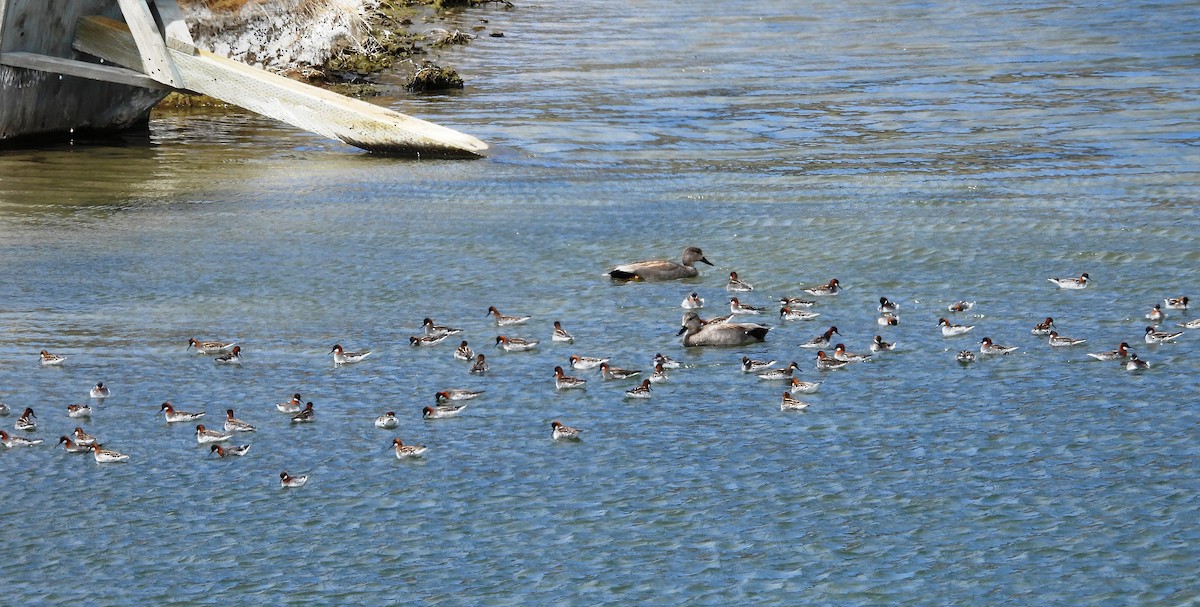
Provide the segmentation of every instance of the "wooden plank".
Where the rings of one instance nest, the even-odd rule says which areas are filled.
[[[166,45],[170,48],[189,54],[196,54],[196,47],[180,8],[175,0],[151,0],[151,8],[155,16],[160,29],[164,34]]]
[[[140,63],[127,66],[141,71],[158,81],[176,88],[182,88],[182,78],[174,66],[156,22],[145,0],[118,0],[121,10],[140,55]]]
[[[167,89],[168,87],[141,73],[115,66],[104,65],[25,52],[0,53],[0,64],[8,66],[79,77],[155,89]]]
[[[169,53],[183,79],[182,88],[205,94],[310,131],[374,152],[414,156],[457,157],[481,157],[489,146],[469,135],[362,101],[349,98],[257,69],[201,50],[194,56],[171,49]],[[141,65],[138,49],[125,24],[101,17],[84,17],[77,24],[75,48],[117,64],[135,68]]]
[[[0,0],[0,50],[3,50],[3,45],[5,26],[5,17],[9,0]]]

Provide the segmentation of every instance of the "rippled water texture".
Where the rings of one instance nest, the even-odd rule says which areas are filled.
[[[470,83],[461,95],[378,101],[478,136],[497,148],[490,160],[418,163],[376,157],[243,114],[156,118],[147,143],[0,152],[0,399],[16,411],[0,423],[10,433],[21,408],[35,407],[43,446],[0,451],[4,526],[0,589],[6,604],[192,605],[232,602],[426,605],[637,604],[1179,605],[1194,602],[1200,526],[1197,337],[1191,330],[1172,345],[1143,344],[1144,313],[1165,297],[1200,296],[1197,137],[1200,19],[1193,3],[604,2],[588,0],[487,8],[459,16],[461,28],[485,17],[505,38],[482,37],[445,57]],[[817,305],[818,320],[772,324],[766,343],[746,348],[684,350],[675,336],[687,292],[707,298],[706,317],[724,314],[729,270],[757,286],[742,299],[772,309],[777,298],[838,277],[847,291]],[[645,369],[657,351],[687,363],[645,401],[625,401],[626,382],[591,381],[586,391],[554,392],[551,370],[573,354],[611,356],[615,365]],[[225,408],[259,427],[246,458],[220,461],[194,442],[191,424],[166,425],[156,412],[166,400],[219,428]],[[676,256],[685,245],[700,245],[714,265],[684,283],[612,285],[601,273],[623,261]],[[800,343],[834,323],[851,351],[864,352],[875,333],[900,344],[897,351],[843,371],[819,374]],[[779,412],[783,386],[741,374],[741,355],[801,362],[803,379],[825,381],[805,412]],[[431,349],[408,347],[424,316],[458,327],[493,369],[479,378],[450,356],[458,337]],[[132,461],[105,466],[51,446],[78,424]],[[437,388],[486,389],[458,418],[425,423],[418,414]],[[498,352],[487,306],[534,319],[506,334],[545,340],[534,353]],[[185,349],[189,337],[238,339],[245,364],[227,369]],[[1140,375],[1085,357],[1124,340],[1154,366]],[[1019,352],[961,367],[953,356],[988,335]],[[298,428],[272,406],[297,391],[316,404],[317,423]],[[935,322],[960,297],[978,305],[953,320],[977,326],[966,337],[941,338]],[[1053,350],[1028,330],[1046,315],[1086,346]],[[64,415],[99,380],[115,392],[83,423]],[[396,461],[388,448],[393,437],[430,447],[422,461]],[[333,368],[332,344],[375,352],[362,364]],[[899,327],[875,324],[879,296],[902,303]],[[1045,279],[1088,272],[1094,283],[1084,291],[1060,291]],[[553,444],[550,420],[584,428],[581,443]],[[297,491],[278,488],[281,470],[312,477]],[[401,417],[398,430],[376,430],[371,420],[390,409]],[[549,342],[552,320],[576,334],[573,346]],[[69,357],[61,368],[38,366],[41,348]],[[1164,329],[1197,315],[1172,311]]]

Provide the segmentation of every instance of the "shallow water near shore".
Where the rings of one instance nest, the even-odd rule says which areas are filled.
[[[464,26],[483,16],[504,38],[481,37],[448,58],[469,82],[462,95],[382,98],[395,109],[466,131],[494,145],[492,158],[471,162],[386,160],[245,114],[156,117],[146,143],[0,152],[0,399],[15,410],[0,423],[8,431],[25,405],[37,410],[39,447],[0,451],[6,528],[0,587],[11,604],[213,604],[250,596],[269,603],[361,604],[390,599],[430,605],[625,604],[1184,604],[1198,599],[1190,581],[1200,554],[1200,477],[1196,472],[1199,331],[1164,346],[1143,344],[1144,314],[1165,297],[1200,294],[1200,222],[1197,217],[1200,16],[1188,3],[993,4],[743,3],[582,2],[464,12]],[[747,348],[685,349],[678,342],[681,299],[694,290],[707,300],[704,317],[728,313],[725,279],[732,270],[756,287],[740,299],[767,308],[768,340]],[[624,399],[631,382],[602,382],[593,370],[587,390],[555,393],[551,372],[572,354],[610,356],[616,366],[646,369],[657,351],[684,362],[647,402]],[[219,460],[194,441],[192,424],[165,425],[157,409],[166,400],[219,428],[226,408],[259,427],[246,458]],[[714,265],[686,282],[614,285],[601,275],[619,262],[678,255],[685,245],[701,246]],[[824,382],[804,412],[779,412],[784,385],[741,374],[740,356],[800,362],[802,379]],[[876,333],[898,349],[842,371],[818,373],[803,342],[834,324],[849,350],[864,353]],[[457,337],[429,349],[407,345],[425,317],[460,328],[493,369],[481,378],[451,356]],[[774,302],[836,276],[847,290],[815,305],[816,321],[779,323]],[[132,461],[104,466],[51,445],[79,425]],[[423,422],[419,409],[450,386],[487,390],[456,419]],[[238,340],[245,364],[231,369],[186,349],[188,338]],[[1086,357],[1124,341],[1154,366],[1139,374]],[[1020,350],[962,367],[953,357],[986,335]],[[272,406],[298,392],[315,403],[318,421],[299,428]],[[99,380],[115,391],[87,421],[64,415]],[[1085,346],[1053,350],[1029,329],[1046,316]],[[544,340],[534,353],[506,353],[490,347],[499,333]],[[335,368],[328,353],[333,344],[375,351],[365,363]],[[430,447],[422,461],[396,461],[388,447],[394,437]],[[534,318],[522,327],[499,329],[485,316],[488,306]],[[549,424],[554,419],[585,430],[580,443],[552,443]],[[1060,291],[1045,279],[1086,272],[1094,279],[1085,291]],[[899,326],[875,324],[880,295],[901,303]],[[938,317],[977,326],[964,337],[942,338]],[[302,489],[279,489],[281,470],[311,476]],[[372,419],[390,409],[402,419],[398,430],[376,430]],[[549,342],[555,319],[576,336],[570,345]],[[63,367],[39,367],[41,348],[69,357]],[[945,306],[961,298],[978,302],[973,311],[952,316]],[[1164,330],[1198,315],[1171,310]]]

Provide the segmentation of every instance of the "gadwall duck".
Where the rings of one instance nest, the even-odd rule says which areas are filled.
[[[643,261],[621,265],[608,272],[607,275],[614,280],[629,281],[662,281],[696,277],[700,273],[693,265],[697,262],[714,265],[705,258],[700,248],[696,247],[688,247],[683,250],[682,259],[679,263],[668,260],[653,260]]]
[[[678,334],[683,336],[683,346],[735,346],[764,341],[770,328],[752,323],[742,323],[728,322],[717,324],[703,324],[696,312],[690,312],[682,319],[682,327]]]

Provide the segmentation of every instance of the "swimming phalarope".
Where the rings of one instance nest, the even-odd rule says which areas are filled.
[[[290,401],[278,403],[275,405],[278,411],[285,413],[296,413],[300,411],[303,405],[300,393],[295,393]]]
[[[701,326],[724,324],[729,322],[733,316],[733,313],[727,315],[714,317],[707,319],[703,319],[699,318],[699,315],[694,312],[690,312],[684,315],[681,324],[685,325],[689,322],[688,319],[690,314],[694,314],[700,322]]]
[[[426,406],[422,408],[422,417],[427,420],[436,419],[442,419],[452,417],[458,415],[462,410],[466,408],[466,405],[459,405],[455,406],[445,405],[438,405],[436,406]]]
[[[765,360],[756,360],[752,359],[747,356],[742,356],[741,367],[743,373],[758,373],[768,369],[777,362],[775,359]]]
[[[813,382],[803,381],[797,378],[793,377],[790,383],[790,391],[793,393],[815,393],[819,388],[822,382]]]
[[[730,298],[730,308],[731,314],[760,314],[764,312],[764,308],[754,306],[747,304],[742,304],[736,297]]]
[[[561,327],[561,321],[554,321],[553,325],[554,329],[552,333],[552,341],[563,343],[573,343],[574,339],[571,334]]]
[[[729,280],[726,286],[726,290],[732,292],[748,292],[753,290],[753,286],[739,278],[737,272],[731,272],[730,275]]]
[[[410,345],[414,347],[425,347],[437,345],[446,339],[450,334],[446,332],[445,334],[435,335],[410,336]]]
[[[164,412],[165,422],[170,423],[187,422],[194,421],[204,416],[205,412],[193,413],[174,409],[170,402],[164,402],[160,407],[160,412]]]
[[[15,428],[18,430],[31,432],[36,431],[37,427],[36,421],[36,415],[31,407],[26,407],[23,413],[15,423]]]
[[[883,313],[877,319],[877,324],[884,326],[895,326],[899,324],[899,318],[895,314],[889,313]]]
[[[111,391],[109,387],[105,386],[103,382],[98,382],[95,386],[90,389],[89,394],[90,398],[95,399],[104,399],[111,396]]]
[[[873,352],[881,352],[892,351],[895,347],[895,343],[891,343],[884,341],[880,335],[876,335],[870,345],[870,350]]]
[[[66,357],[50,353],[46,350],[40,350],[40,363],[44,366],[50,366],[59,365],[66,361]]]
[[[815,306],[816,302],[812,300],[794,297],[783,297],[778,301],[782,306],[790,308],[807,308]]]
[[[704,307],[704,299],[699,297],[696,292],[693,292],[681,302],[681,307],[685,309],[692,310],[700,309]]]
[[[227,409],[227,417],[224,423],[224,430],[227,432],[251,432],[256,431],[256,428],[252,425],[242,420],[235,418],[233,409]]]
[[[582,378],[567,376],[561,366],[556,366],[554,370],[555,376],[555,387],[559,390],[582,388],[586,386],[587,380]]]
[[[652,383],[661,383],[669,380],[669,376],[666,374],[665,370],[661,364],[654,364],[654,370],[648,379]]]
[[[451,401],[470,400],[477,398],[485,392],[481,390],[455,389],[447,389],[435,393],[435,403]]]
[[[111,463],[124,462],[129,460],[129,455],[109,450],[103,450],[101,444],[93,444],[92,447],[94,458],[97,463]]]
[[[1046,317],[1045,320],[1035,325],[1031,331],[1031,335],[1042,336],[1048,336],[1055,328],[1053,317]]]
[[[394,451],[395,457],[400,460],[421,457],[427,450],[426,445],[405,445],[401,438],[394,438],[391,445]]]
[[[467,341],[463,340],[455,351],[454,354],[454,358],[459,360],[468,361],[474,358],[475,354],[469,346]]]
[[[374,422],[375,427],[385,429],[392,429],[398,427],[399,423],[394,411],[390,411],[377,417]]]
[[[793,372],[800,368],[797,362],[793,361],[786,366],[782,368],[771,369],[757,373],[757,377],[764,380],[788,380],[792,378]]]
[[[197,443],[204,444],[227,441],[232,438],[231,434],[208,429],[203,425],[196,425],[196,437]]]
[[[87,434],[81,427],[77,427],[73,430],[72,435],[76,443],[85,446],[90,446],[98,442],[95,436]]]
[[[499,326],[510,326],[522,324],[528,321],[532,317],[528,316],[510,316],[501,314],[496,307],[492,306],[488,310],[488,316],[494,316],[496,324]]]
[[[897,312],[899,308],[899,304],[891,301],[886,297],[880,297],[879,301],[880,305],[877,307],[877,311],[881,313],[891,313],[893,314]]]
[[[839,360],[826,355],[823,350],[818,352],[816,357],[817,359],[816,368],[820,371],[825,371],[843,368],[850,363],[846,361]]]
[[[639,370],[628,370],[609,366],[607,362],[600,363],[600,373],[604,380],[621,380],[635,377],[642,372]]]
[[[71,418],[89,418],[92,412],[92,408],[87,405],[72,404],[67,406],[67,415]]]
[[[1155,344],[1168,343],[1173,341],[1182,335],[1182,331],[1177,332],[1159,331],[1148,325],[1145,329],[1145,334],[1144,339],[1147,344]]]
[[[1134,371],[1146,369],[1150,368],[1150,363],[1139,358],[1136,353],[1131,353],[1128,361],[1126,361],[1124,366],[1127,371]]]
[[[1088,356],[1101,361],[1109,361],[1127,358],[1130,353],[1128,349],[1129,345],[1125,342],[1121,342],[1117,349],[1109,351],[1097,353],[1088,353]]]
[[[458,334],[463,332],[462,329],[439,325],[436,325],[432,319],[428,317],[423,319],[423,328],[426,336],[446,336]]]
[[[298,488],[303,486],[308,480],[308,475],[291,476],[286,470],[280,473],[280,482],[281,488]]]
[[[952,324],[947,318],[940,318],[938,323],[941,328],[941,332],[943,336],[948,337],[961,335],[966,333],[973,329],[974,325],[964,325]]]
[[[220,458],[231,457],[240,457],[245,455],[250,449],[251,445],[247,444],[238,446],[231,446],[227,447],[217,444],[213,444],[210,448],[210,453],[217,453]]]
[[[229,353],[218,356],[214,359],[215,363],[220,364],[225,364],[240,365],[242,361],[240,354],[241,350],[240,346],[234,346]]]
[[[1145,316],[1146,319],[1155,322],[1161,322],[1167,318],[1167,314],[1162,309],[1162,304],[1156,304]]]
[[[29,439],[22,437],[9,435],[5,430],[0,430],[0,444],[3,444],[6,448],[25,447],[37,445],[42,443],[43,439]]]
[[[640,385],[625,391],[625,397],[633,399],[647,399],[651,397],[651,383],[649,379],[644,379]]]
[[[832,335],[835,334],[841,335],[836,326],[832,326],[823,333],[823,334],[813,338],[804,343],[798,345],[802,348],[817,348],[815,349],[825,348],[829,346],[831,342]]]
[[[1068,347],[1082,344],[1086,342],[1086,339],[1077,339],[1065,336],[1061,336],[1055,331],[1050,331],[1048,342],[1051,347]]]
[[[974,306],[976,302],[972,301],[959,300],[951,304],[947,308],[949,312],[963,312],[970,311]]]
[[[1088,273],[1084,272],[1080,276],[1079,278],[1049,278],[1048,280],[1063,289],[1071,289],[1073,290],[1084,289],[1087,285],[1090,279]]]
[[[556,420],[551,422],[552,434],[552,440],[581,440],[581,431],[580,429],[564,425],[560,422]]]
[[[502,335],[496,336],[496,346],[508,352],[519,352],[533,350],[540,342],[537,340],[528,340],[514,337],[512,338]]]
[[[588,370],[596,368],[610,360],[609,358],[591,357],[586,357],[574,355],[569,356],[570,363],[572,368],[578,370]]]
[[[1006,354],[1011,353],[1019,348],[1016,346],[1004,346],[993,343],[990,337],[985,337],[981,340],[980,353],[985,355]]]
[[[871,355],[863,354],[859,354],[847,352],[844,344],[839,343],[835,345],[833,357],[838,360],[849,362],[865,362],[871,360]]]
[[[956,355],[956,359],[959,363],[966,364],[973,363],[976,359],[976,355],[972,352],[968,350],[962,350]]]
[[[64,450],[68,453],[78,454],[92,451],[91,446],[79,445],[66,436],[60,436],[59,443],[64,445]]]
[[[779,313],[781,320],[790,321],[798,321],[811,320],[820,316],[820,313],[812,312],[806,310],[794,309],[787,306],[783,306]]]
[[[291,423],[310,423],[315,421],[315,412],[313,403],[309,401],[302,410],[291,418]]]
[[[783,392],[780,408],[781,411],[787,411],[791,410],[795,411],[802,410],[808,407],[809,404],[793,397],[790,392]]]
[[[836,278],[830,280],[827,284],[803,289],[808,294],[821,297],[838,295],[841,289],[840,282]]]
[[[193,338],[189,338],[188,349],[195,348],[197,353],[206,355],[226,353],[231,351],[237,342],[199,341]]]
[[[1186,296],[1182,296],[1177,298],[1167,298],[1163,301],[1168,309],[1181,310],[1188,310],[1189,298]]]
[[[481,353],[477,355],[475,360],[470,369],[469,372],[473,374],[483,374],[488,372],[489,366],[485,359],[485,355]]]
[[[1200,329],[1200,319],[1195,319],[1190,321],[1182,323],[1178,323],[1177,326],[1188,329]]]
[[[661,353],[656,353],[651,364],[660,365],[665,369],[677,369],[682,368],[682,364]]]
[[[11,411],[8,405],[4,403],[0,403],[0,416],[7,416],[11,414]]]
[[[607,273],[611,279],[621,281],[663,281],[695,277],[700,274],[694,265],[697,261],[708,265],[714,265],[707,260],[700,248],[689,246],[683,250],[681,262],[676,262],[668,260],[649,260],[620,265]]]
[[[360,362],[370,356],[371,351],[353,352],[346,352],[340,344],[335,344],[330,351],[333,356],[334,365],[340,365]]]

